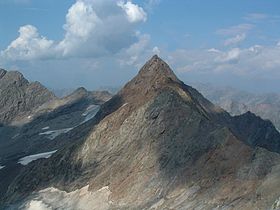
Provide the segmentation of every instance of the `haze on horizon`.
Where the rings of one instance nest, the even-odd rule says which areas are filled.
[[[245,90],[257,92],[280,92],[280,79],[280,2],[276,0],[269,1],[261,0],[251,1],[247,0],[225,1],[199,1],[189,0],[183,1],[175,0],[171,1],[163,0],[78,0],[60,1],[50,0],[46,1],[24,0],[0,0],[0,6],[0,67],[9,70],[20,70],[29,80],[37,80],[52,88],[74,88],[80,86],[84,86],[90,89],[94,89],[104,86],[118,87],[134,76],[142,64],[154,54],[158,55],[171,65],[178,77],[187,83],[192,82],[212,83],[216,85],[226,85]]]

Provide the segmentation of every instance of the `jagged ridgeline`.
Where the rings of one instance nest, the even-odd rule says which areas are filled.
[[[30,83],[24,78],[22,74],[16,71],[7,71],[0,68],[0,123],[3,124],[11,123],[13,120],[17,120],[21,117],[26,116],[33,110],[37,108],[48,101],[53,100],[56,98],[54,94],[48,90],[38,82],[34,82]]]
[[[142,68],[136,77],[129,82],[114,96],[108,101],[101,105],[97,114],[92,118],[88,124],[74,128],[69,136],[63,136],[72,143],[60,149],[48,159],[41,159],[30,163],[21,169],[18,176],[11,182],[2,200],[2,205],[8,208],[30,209],[35,207],[49,209],[233,209],[277,209],[280,183],[280,143],[280,135],[271,123],[263,120],[250,113],[234,118],[222,109],[214,105],[202,96],[198,91],[179,80],[167,64],[157,56],[153,56]]]

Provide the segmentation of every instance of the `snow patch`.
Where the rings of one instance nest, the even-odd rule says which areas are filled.
[[[129,104],[127,103],[124,104],[120,107],[124,107]]]
[[[17,138],[20,134],[18,133],[16,134],[11,138],[13,139]]]
[[[54,154],[57,150],[54,151],[42,153],[37,154],[28,156],[22,158],[17,162],[23,165],[26,165],[33,161],[34,161],[41,158],[48,158],[52,156],[52,154]]]
[[[74,127],[61,129],[48,131],[39,133],[39,135],[45,135],[51,140],[55,139],[59,135],[67,133],[75,128],[80,125],[83,124],[88,121],[95,117],[100,108],[100,106],[98,105],[90,105],[82,115],[83,116],[85,117],[83,121],[76,126]],[[47,130],[51,127],[48,126],[43,128],[41,129],[43,130]]]
[[[111,192],[108,186],[102,188],[94,192],[88,191],[88,185],[82,188],[68,193],[52,187],[40,191],[33,196],[33,198],[25,203],[23,209],[28,210],[45,210],[58,209],[77,210],[75,209],[83,210],[96,209],[100,210],[104,210],[111,209],[113,203],[109,199]]]
[[[32,200],[29,204],[26,205],[25,209],[28,210],[53,210],[50,208],[41,201]]]
[[[55,139],[56,137],[62,134],[63,134],[67,133],[73,129],[74,128],[63,128],[65,129],[60,129],[56,130],[48,131],[40,133],[38,134],[41,135],[46,135],[48,139],[49,138],[51,140]]]
[[[86,118],[79,124],[82,124],[94,118],[98,111],[99,111],[100,107],[99,105],[90,105],[82,115],[83,116]]]
[[[5,168],[5,166],[1,166],[0,164],[0,170],[4,168]]]

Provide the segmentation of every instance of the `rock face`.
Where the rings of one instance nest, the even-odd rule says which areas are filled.
[[[14,71],[6,71],[0,68],[0,123],[4,124],[8,124],[15,120],[19,119],[24,116],[27,116],[29,113],[43,104],[49,101],[56,99],[54,95],[38,82],[34,82],[30,83],[25,79],[21,73]]]
[[[66,145],[71,144],[72,138],[65,138],[65,136],[70,135],[72,129],[81,126],[91,120],[98,111],[101,104],[110,99],[111,95],[105,91],[88,91],[83,88],[79,88],[71,94],[63,98],[57,98],[49,91],[37,82],[33,83],[29,83],[19,72],[9,72],[2,70],[0,72],[1,77],[0,82],[0,95],[3,96],[0,100],[3,105],[0,111],[2,119],[0,129],[0,198],[5,193],[9,184],[18,173],[22,165],[19,163],[21,158],[43,153],[46,153],[57,150]]]
[[[111,99],[100,107],[99,111],[92,120],[82,126],[73,129],[69,135],[64,137],[71,139],[72,144],[56,152],[51,158],[34,161],[23,168],[17,177],[13,180],[1,202],[8,209],[31,209],[39,206],[48,209],[91,209],[97,205],[102,209],[267,209],[276,204],[279,197],[280,175],[280,158],[278,149],[273,149],[279,140],[280,136],[272,124],[262,127],[263,121],[255,116],[244,116],[245,119],[235,119],[218,107],[212,104],[193,88],[184,84],[177,78],[168,65],[156,55],[146,63],[137,76],[128,83]],[[256,134],[255,128],[261,127],[261,131]]]

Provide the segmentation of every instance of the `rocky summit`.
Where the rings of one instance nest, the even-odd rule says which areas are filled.
[[[167,64],[156,55],[143,66],[138,75],[129,82],[114,96],[108,101],[101,105],[96,115],[87,123],[72,129],[70,133],[60,138],[71,142],[46,159],[38,159],[21,168],[18,175],[11,181],[1,200],[3,209],[100,209],[243,209],[279,209],[280,165],[280,135],[272,124],[250,113],[237,117],[232,117],[222,109],[214,105],[202,96],[198,91],[179,80]]]
[[[0,68],[0,124],[7,124],[19,119],[25,116],[26,117],[35,109],[47,102],[56,99],[55,95],[48,90],[38,82],[34,82],[30,83],[24,78],[22,74],[16,71],[7,71]]]

